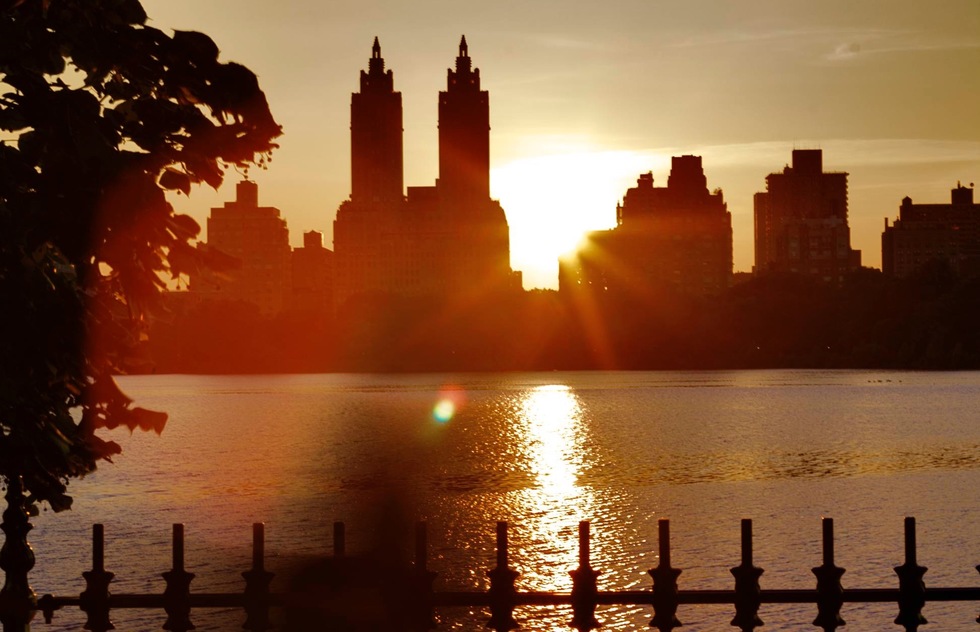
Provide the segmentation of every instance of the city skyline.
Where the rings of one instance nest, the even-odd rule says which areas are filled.
[[[783,167],[792,148],[823,148],[827,169],[850,172],[850,213],[854,247],[865,252],[865,264],[879,268],[882,218],[896,216],[902,197],[942,201],[955,181],[973,182],[980,171],[980,126],[972,112],[980,92],[980,78],[970,70],[980,66],[980,9],[970,2],[950,2],[933,11],[913,3],[893,3],[885,15],[868,3],[742,3],[737,14],[722,3],[701,2],[696,9],[677,3],[625,3],[601,8],[583,5],[578,16],[549,2],[522,8],[517,16],[504,7],[450,11],[440,3],[350,5],[336,2],[328,8],[295,1],[277,9],[219,1],[204,4],[147,2],[153,26],[205,31],[222,45],[222,59],[241,61],[255,69],[286,132],[269,171],[249,174],[262,185],[264,199],[284,210],[296,246],[303,231],[320,230],[331,245],[334,210],[350,189],[349,100],[374,37],[378,36],[405,103],[405,182],[431,182],[437,172],[435,95],[462,33],[494,99],[491,115],[491,194],[504,206],[512,233],[512,267],[523,272],[526,287],[557,287],[557,249],[572,246],[580,233],[614,226],[616,205],[640,173],[653,172],[657,186],[664,184],[671,155],[701,155],[713,186],[723,188],[733,217],[735,271],[749,271],[753,265],[752,194],[763,189],[766,175]],[[219,192],[201,189],[176,205],[201,220],[210,207],[228,198],[227,186]]]

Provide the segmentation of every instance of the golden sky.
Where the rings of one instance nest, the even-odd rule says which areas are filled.
[[[463,33],[491,103],[491,191],[504,207],[510,224],[512,267],[523,271],[525,287],[557,287],[557,255],[584,231],[613,225],[616,205],[641,172],[653,171],[656,186],[665,186],[671,155],[702,155],[709,189],[722,188],[733,218],[735,271],[750,271],[753,263],[752,194],[765,189],[765,176],[789,163],[792,148],[823,148],[825,171],[849,171],[851,246],[862,250],[864,265],[880,266],[880,239],[884,217],[894,218],[904,195],[918,202],[947,202],[956,181],[980,183],[980,0],[739,0],[611,0],[498,0],[491,2],[372,0],[143,0],[153,25],[162,29],[202,30],[216,39],[224,60],[241,62],[256,72],[285,134],[268,171],[250,173],[260,186],[260,203],[282,209],[294,245],[301,245],[303,231],[320,230],[331,248],[334,211],[350,192],[349,106],[376,35],[403,101],[406,186],[431,185],[437,176],[437,99]],[[220,192],[200,188],[176,205],[204,222],[209,208],[232,198],[237,175],[231,174]]]

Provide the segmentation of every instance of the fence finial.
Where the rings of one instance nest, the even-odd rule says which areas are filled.
[[[84,629],[96,632],[106,632],[115,628],[111,622],[109,600],[110,596],[109,585],[114,577],[113,573],[105,571],[104,552],[104,525],[94,523],[92,540],[93,548],[93,569],[82,573],[86,581],[86,589],[81,593],[79,601],[80,609],[86,612],[87,618]]]
[[[173,569],[162,574],[166,584],[164,595],[164,608],[168,616],[163,628],[172,632],[187,632],[195,628],[190,619],[190,584],[195,575],[184,570],[184,524],[173,524]]]
[[[658,533],[659,561],[657,567],[648,571],[653,579],[653,590],[652,601],[654,609],[654,617],[649,624],[662,632],[667,632],[683,624],[675,617],[679,602],[678,595],[677,579],[682,571],[671,567],[669,519],[663,518],[658,521]]]
[[[497,541],[496,558],[497,563],[496,567],[486,573],[491,581],[489,592],[491,613],[491,617],[486,626],[498,632],[506,632],[519,626],[513,616],[513,611],[516,604],[516,591],[515,582],[520,573],[508,568],[508,554],[507,523],[503,521],[497,523],[496,532]]]
[[[266,570],[264,566],[264,523],[253,523],[252,569],[241,573],[246,583],[244,592],[245,600],[246,621],[243,625],[243,629],[255,632],[264,632],[272,628],[269,615],[269,610],[271,601],[270,586],[274,574]]]
[[[895,620],[895,624],[904,626],[907,631],[915,632],[919,625],[928,623],[921,611],[925,603],[925,588],[923,577],[928,568],[916,564],[916,534],[914,517],[906,517],[904,521],[905,558],[904,564],[894,569],[899,578],[899,613]]]
[[[834,561],[834,535],[832,518],[822,518],[823,564],[811,570],[817,579],[817,602],[818,614],[812,624],[828,631],[834,631],[837,627],[845,625],[845,621],[841,618],[840,613],[843,602],[843,589],[840,580],[846,569],[835,566]]]
[[[761,604],[761,590],[759,579],[764,570],[753,565],[752,521],[744,518],[741,522],[741,564],[731,569],[731,573],[735,578],[735,604],[736,614],[730,625],[738,627],[744,632],[751,632],[756,627],[764,625],[758,615],[758,611]]]
[[[582,520],[579,524],[579,567],[570,572],[573,580],[573,585],[571,596],[573,611],[573,617],[570,625],[578,631],[588,631],[596,628],[600,625],[594,615],[597,602],[597,578],[600,573],[592,569],[590,562],[590,523]]]

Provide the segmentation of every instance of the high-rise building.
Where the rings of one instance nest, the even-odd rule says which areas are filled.
[[[461,40],[454,70],[450,69],[447,74],[447,89],[439,93],[438,115],[439,147],[439,189],[444,199],[456,203],[481,202],[489,199],[489,180],[490,158],[489,135],[489,96],[487,90],[481,90],[479,68],[473,68],[465,36]]]
[[[402,191],[401,97],[394,89],[391,70],[386,72],[376,37],[367,73],[361,74],[361,91],[352,97],[352,195],[339,207],[334,225],[334,250],[336,254],[336,282],[338,305],[358,294],[442,295],[451,296],[520,288],[520,277],[510,269],[509,230],[503,208],[489,197],[489,95],[481,89],[479,69],[473,68],[465,37],[461,40],[455,68],[448,71],[447,89],[439,94],[439,178],[433,187],[408,187],[407,196]],[[372,128],[372,116],[377,118],[377,129]]]
[[[808,149],[792,151],[792,166],[786,166],[781,173],[773,173],[766,177],[767,190],[754,195],[755,235],[755,273],[779,272],[804,274],[820,278],[828,282],[839,283],[846,272],[860,268],[861,252],[851,248],[848,220],[848,205],[847,172],[823,172],[822,149]]]
[[[385,63],[381,53],[380,43],[376,37],[374,41],[368,71],[360,71],[360,91],[352,94],[351,107],[351,167],[352,179],[351,200],[360,203],[400,201],[404,195],[403,172],[403,138],[401,93],[394,90],[392,70],[385,71]]]
[[[392,70],[386,70],[377,36],[373,44],[367,72],[362,70],[360,76],[360,91],[351,95],[351,198],[340,205],[334,224],[334,243],[337,299],[341,302],[353,294],[385,292],[390,290],[392,277],[398,269],[398,254],[392,244],[401,228],[404,199],[403,183],[402,110],[401,94],[395,91]]]
[[[720,190],[709,194],[701,156],[672,157],[672,166],[666,187],[655,187],[652,173],[640,175],[636,186],[628,190],[622,203],[617,206],[617,226],[613,229],[588,233],[583,246],[573,255],[559,262],[559,287],[563,293],[583,290],[624,292],[640,294],[654,287],[669,287],[675,291],[696,295],[719,293],[731,284],[733,267],[731,217]]]
[[[899,216],[891,226],[886,218],[882,238],[882,267],[885,274],[901,278],[912,276],[926,265],[937,263],[948,266],[952,273],[962,276],[975,276],[980,274],[980,204],[974,203],[973,189],[958,184],[951,192],[951,202],[947,204],[914,204],[910,197],[905,197],[899,209]]]
[[[237,184],[235,200],[211,210],[207,223],[207,248],[233,257],[237,264],[234,269],[218,271],[205,270],[190,279],[190,290],[202,299],[240,300],[254,304],[265,314],[274,314],[285,308],[291,289],[290,245],[286,223],[277,208],[258,206],[258,185],[254,181],[245,180]]]

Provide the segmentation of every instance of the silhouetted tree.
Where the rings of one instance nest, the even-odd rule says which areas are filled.
[[[164,278],[190,272],[206,261],[192,242],[200,228],[189,216],[176,214],[164,193],[169,190],[187,194],[195,183],[220,186],[225,168],[265,163],[280,132],[253,73],[239,64],[219,62],[217,45],[205,34],[182,31],[168,34],[146,25],[147,16],[138,0],[0,0],[0,217],[0,473],[11,488],[23,488],[27,506],[45,500],[56,512],[71,506],[65,487],[70,478],[86,474],[121,448],[96,436],[101,428],[162,429],[167,415],[138,408],[117,388],[112,376],[130,364],[148,314],[159,308]]]

